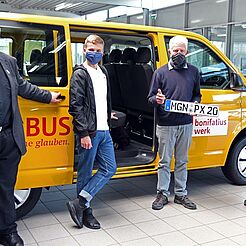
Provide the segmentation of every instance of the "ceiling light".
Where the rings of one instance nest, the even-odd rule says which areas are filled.
[[[201,20],[199,19],[195,19],[197,20],[191,20],[191,24],[192,22],[193,24],[201,22]]]
[[[143,19],[143,15],[139,15],[141,16],[137,16],[136,19]]]
[[[63,3],[56,5],[55,10],[56,11],[60,11],[58,10],[70,8],[80,4],[81,3],[74,3],[76,4],[70,3],[63,2]]]

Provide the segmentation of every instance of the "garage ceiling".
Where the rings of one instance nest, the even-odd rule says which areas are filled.
[[[142,7],[142,0],[116,0],[112,1],[108,0],[93,0],[89,1],[71,0],[0,0],[0,11],[29,13],[28,12],[36,14],[40,11],[44,12],[45,11],[49,11],[49,13],[59,15],[64,12],[73,14],[81,16],[92,13],[97,11],[104,10],[114,7],[119,6]]]

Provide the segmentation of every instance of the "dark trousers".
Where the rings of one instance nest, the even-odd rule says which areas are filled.
[[[18,169],[18,165],[21,158],[21,154],[13,138],[11,129],[7,129],[0,132],[0,234],[4,234],[14,232],[16,231],[16,222],[15,224],[16,217],[14,195],[14,188],[16,181],[16,177]]]

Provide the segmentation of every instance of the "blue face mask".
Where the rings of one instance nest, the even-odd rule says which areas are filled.
[[[94,65],[100,62],[102,58],[102,53],[100,52],[87,51],[86,54],[86,58],[90,63]]]

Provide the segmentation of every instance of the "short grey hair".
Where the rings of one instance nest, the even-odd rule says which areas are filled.
[[[188,40],[185,36],[179,35],[172,37],[169,42],[169,49],[171,49],[172,50],[174,46],[176,46],[178,44],[184,44],[186,48],[187,51],[188,47]]]

